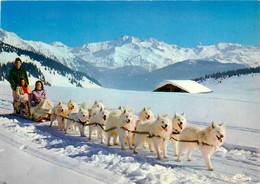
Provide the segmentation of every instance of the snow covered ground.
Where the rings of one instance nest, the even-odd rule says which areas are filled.
[[[85,137],[81,137],[72,131],[66,134],[58,130],[56,124],[52,128],[48,127],[49,122],[38,123],[11,115],[12,111],[12,100],[10,88],[4,83],[0,84],[0,183],[81,183],[85,182],[90,183],[260,183],[259,163],[260,133],[259,122],[260,116],[259,112],[260,106],[260,74],[234,77],[220,81],[212,80],[207,81],[203,84],[213,90],[212,94],[162,93],[126,91],[98,88],[97,89],[56,87],[46,87],[48,97],[55,102],[62,101],[77,100],[78,105],[86,101],[90,107],[97,100],[103,100],[107,108],[114,109],[121,105],[134,109],[136,116],[144,106],[152,108],[155,115],[169,113],[172,118],[175,112],[181,113],[185,111],[188,124],[204,127],[209,125],[213,120],[217,123],[225,122],[227,126],[226,132],[227,136],[225,144],[211,157],[212,164],[216,171],[207,171],[198,150],[192,153],[193,161],[188,163],[183,157],[182,162],[177,162],[173,154],[172,145],[168,144],[168,154],[169,158],[160,160],[156,159],[156,154],[140,148],[139,154],[133,154],[132,150],[121,150],[118,145],[109,147],[101,144],[99,140],[95,137],[91,140]]]

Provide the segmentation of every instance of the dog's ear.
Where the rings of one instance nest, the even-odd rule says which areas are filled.
[[[224,128],[226,128],[226,124],[225,123],[222,123],[218,125],[221,126]]]
[[[143,111],[146,111],[146,107],[145,108],[144,106]]]
[[[101,107],[100,110],[100,112],[103,111],[103,107]]]
[[[171,118],[169,114],[167,114],[166,116],[170,121]]]
[[[128,112],[127,111],[127,108],[124,108],[123,114],[124,113]]]
[[[122,110],[123,109],[121,105],[117,108],[120,110]]]
[[[134,113],[134,109],[131,109],[130,113],[131,111],[133,115]]]
[[[185,112],[184,113],[183,111],[182,116],[185,116]]]
[[[179,113],[175,112],[174,117],[175,118],[179,115],[177,114]]]
[[[94,104],[97,104],[97,100],[95,100]]]
[[[157,120],[161,119],[162,117],[160,113],[158,113],[158,117]]]
[[[214,129],[216,126],[214,122],[212,122],[211,127]]]

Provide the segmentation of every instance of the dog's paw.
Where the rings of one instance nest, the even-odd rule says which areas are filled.
[[[188,158],[187,161],[189,161],[189,162],[193,160],[190,158]]]
[[[181,159],[177,159],[177,162],[181,162]]]
[[[134,154],[138,154],[138,152],[137,151],[133,151]]]
[[[210,171],[214,171],[214,168],[213,167],[209,167],[208,170]]]
[[[174,156],[178,156],[177,152],[176,154],[175,152]]]
[[[89,136],[89,140],[92,140],[91,136],[90,138]]]
[[[168,158],[167,154],[166,156],[165,154],[164,158]]]

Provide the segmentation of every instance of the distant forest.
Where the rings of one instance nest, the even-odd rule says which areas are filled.
[[[205,80],[210,78],[217,79],[223,79],[228,78],[233,76],[237,76],[249,74],[260,73],[260,65],[259,67],[255,67],[240,69],[227,71],[225,72],[219,72],[207,75],[203,76],[205,77],[194,78],[196,79],[192,79],[197,82],[201,82],[205,81]]]

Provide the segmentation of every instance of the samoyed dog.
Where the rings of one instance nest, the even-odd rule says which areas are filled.
[[[136,130],[139,123],[141,121],[145,122],[146,121],[150,120],[154,120],[154,115],[152,111],[152,108],[150,107],[148,108],[146,107],[145,106],[139,114],[138,120],[136,122],[135,130]],[[132,144],[134,147],[135,143],[135,140],[136,136],[134,132],[133,137]],[[145,146],[145,144],[142,145]]]
[[[91,125],[89,127],[89,139],[92,139],[92,132],[95,130],[99,131],[98,132],[98,138],[102,139],[101,140],[102,145],[104,142],[105,137],[104,134],[104,130],[102,130],[106,127],[106,123],[109,116],[109,109],[107,108],[105,109],[101,108],[99,112],[94,114],[94,115],[91,116],[89,122],[90,124],[92,123],[96,123],[99,125]],[[101,127],[102,125],[103,129]]]
[[[78,112],[76,113],[70,113],[68,119],[66,123],[66,127],[65,132],[66,134],[70,126],[77,126],[80,131],[80,136],[84,136],[85,138],[85,126],[86,128],[85,124],[89,121],[89,111],[83,108],[80,108]]]
[[[77,103],[75,100],[69,100],[68,105],[68,115],[71,113],[77,113],[79,111]]]
[[[211,164],[210,158],[217,148],[222,145],[225,139],[226,135],[225,131],[226,127],[225,123],[219,124],[219,125],[212,122],[212,124],[206,128],[202,129],[197,127],[187,127],[182,131],[180,135],[179,150],[177,161],[181,161],[180,157],[182,153],[186,150],[187,150],[187,161],[191,161],[191,152],[197,147],[200,151],[205,164],[208,170],[213,171],[214,169]],[[191,141],[192,142],[187,142],[187,141]],[[181,142],[184,141],[186,142]]]
[[[88,106],[87,102],[85,102],[81,104],[80,108],[82,108],[86,110],[89,110],[89,106]]]
[[[176,112],[173,118],[172,123],[173,125],[172,126],[173,130],[172,128],[172,135],[171,133],[172,138],[171,141],[172,139],[172,144],[174,152],[174,156],[177,156],[178,154],[178,142],[173,139],[179,140],[180,136],[180,134],[182,131],[186,126],[186,120],[184,111],[181,115]]]
[[[95,114],[99,113],[101,108],[104,109],[104,104],[103,100],[98,101],[96,100],[93,105],[91,109],[90,110],[90,117]]]
[[[118,137],[117,126],[117,122],[121,114],[124,110],[124,109],[126,109],[121,106],[118,106],[120,107],[116,110],[110,112],[109,117],[107,121],[106,127],[107,128],[105,129],[110,131],[107,131],[107,145],[110,146],[112,145],[111,142],[111,137],[113,140],[113,145],[116,145],[118,144]],[[109,130],[110,128],[111,130]]]
[[[138,146],[143,145],[146,143],[149,145],[150,152],[154,152],[154,145],[152,139],[149,138],[149,134],[151,126],[154,122],[156,120],[149,120],[149,121],[142,122],[144,121],[139,121],[139,122],[136,129],[137,132],[141,132],[140,133],[136,133],[135,136],[136,140],[133,152],[137,154],[138,153],[137,148]]]
[[[53,122],[53,121],[57,119],[59,128],[61,129],[59,130],[65,130],[66,117],[68,116],[68,110],[67,103],[65,102],[60,102],[52,108],[52,110],[50,118],[51,122],[50,123],[50,127],[52,126]]]
[[[150,107],[148,108],[146,107],[145,106],[139,114],[139,120],[144,121],[150,120],[154,120],[154,115],[152,111],[152,108]]]
[[[132,144],[132,132],[130,131],[133,131],[135,126],[135,117],[134,110],[127,110],[127,108],[125,108],[120,115],[117,122],[117,131],[119,136],[119,140],[121,147],[121,149],[125,149],[125,144],[127,143],[129,147],[129,149],[133,149]]]
[[[159,159],[163,158],[161,156],[161,148],[162,150],[164,159],[165,158],[167,158],[167,147],[172,131],[172,122],[170,117],[168,114],[164,116],[158,114],[158,118],[156,120],[152,121],[148,121],[138,125],[137,131],[144,132],[148,131],[147,132],[149,133],[149,137],[153,142],[153,144],[155,148],[157,154],[157,158]],[[138,153],[136,151],[137,146],[140,145],[147,135],[143,134],[137,134],[136,140],[136,144],[134,149],[134,153]]]

